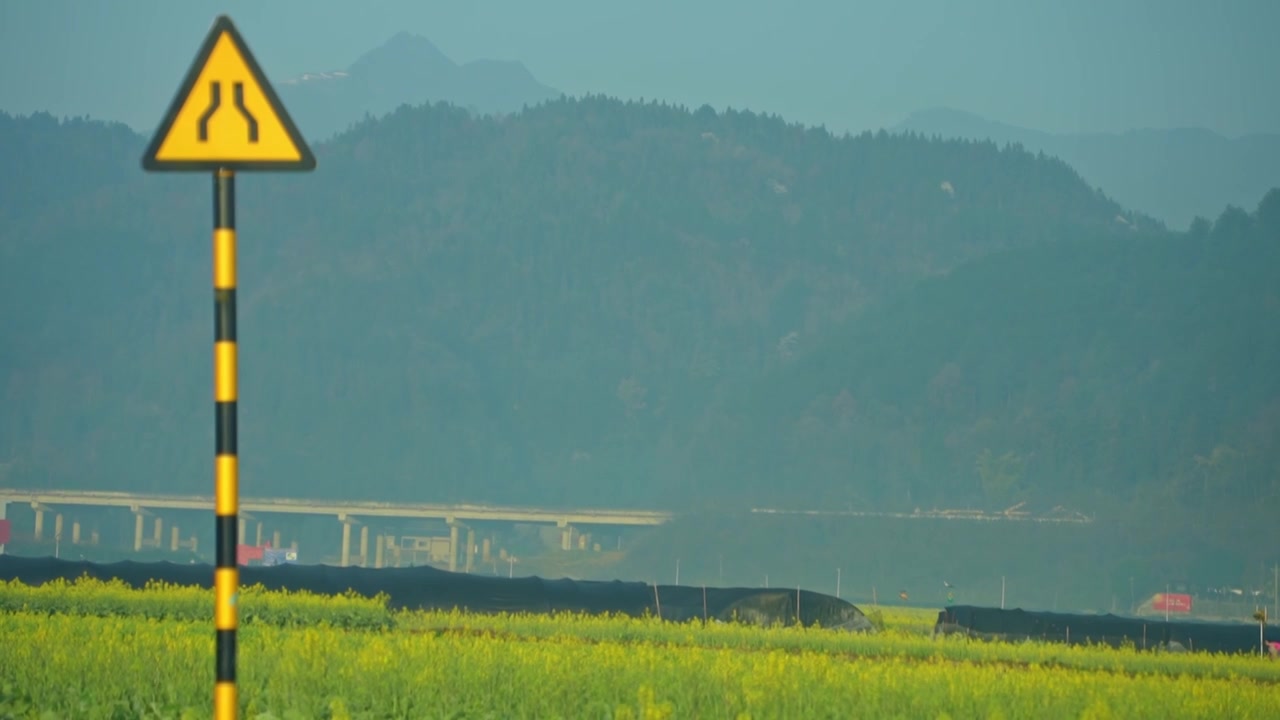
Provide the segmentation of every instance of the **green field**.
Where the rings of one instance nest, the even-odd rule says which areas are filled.
[[[243,718],[1142,718],[1270,718],[1280,713],[1280,663],[1255,657],[1157,653],[1033,643],[1007,644],[929,638],[933,610],[869,612],[885,630],[873,635],[856,635],[815,628],[760,628],[720,624],[675,624],[635,618],[388,611],[383,599],[271,593],[249,587],[242,592],[239,667]],[[0,718],[210,718],[214,654],[211,591],[159,586],[137,591],[115,584],[82,581],[34,587],[0,583],[0,635],[4,640],[0,677]]]

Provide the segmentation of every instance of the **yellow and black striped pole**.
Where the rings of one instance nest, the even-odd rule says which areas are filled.
[[[213,239],[215,328],[214,339],[216,564],[215,583],[216,674],[214,704],[214,720],[233,720],[237,717],[236,650],[238,574],[237,561],[238,492],[237,419],[236,267],[236,241],[234,195],[234,171],[219,168],[214,177],[214,222]]]
[[[250,171],[313,171],[317,161],[229,17],[222,15],[215,20],[143,156],[142,168],[149,172],[212,172],[214,181],[214,227],[213,231],[215,335],[214,339],[216,563],[214,577],[216,643],[214,720],[236,720],[238,713],[236,670],[238,569],[237,565],[238,507],[236,285],[236,243],[234,193],[234,173]],[[219,88],[234,89],[235,103],[220,99]]]

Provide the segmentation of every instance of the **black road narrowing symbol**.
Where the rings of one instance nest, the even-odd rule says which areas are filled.
[[[244,100],[244,92],[243,83],[237,81],[234,86],[235,105],[245,119],[248,127],[248,141],[255,144],[258,140],[258,123],[256,119],[250,112],[245,105]]]
[[[210,83],[211,96],[209,105],[200,117],[198,125],[198,138],[200,142],[208,142],[208,123],[220,105],[221,99],[221,82],[214,81]]]
[[[210,103],[199,119],[198,126],[198,138],[200,142],[208,142],[208,123],[221,105],[221,81],[210,81]],[[251,112],[247,109],[244,99],[244,90],[242,81],[233,83],[234,100],[235,106],[246,122],[248,140],[251,144],[258,142],[258,122]]]

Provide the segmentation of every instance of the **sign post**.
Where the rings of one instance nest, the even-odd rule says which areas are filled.
[[[237,383],[235,172],[246,171],[312,171],[316,160],[229,17],[219,16],[214,23],[141,160],[146,172],[186,171],[211,172],[213,182],[214,388],[215,414],[215,598],[214,619],[216,638],[214,720],[233,720],[237,717],[236,652],[238,573],[236,553],[238,513]]]

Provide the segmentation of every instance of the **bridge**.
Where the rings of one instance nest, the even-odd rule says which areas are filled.
[[[398,565],[406,549],[417,563],[418,553],[425,553],[428,562],[447,563],[450,570],[457,569],[460,530],[466,530],[465,567],[469,572],[478,551],[484,563],[491,562],[491,538],[485,536],[477,547],[473,523],[497,522],[553,525],[560,530],[562,550],[587,549],[592,536],[580,528],[610,528],[663,525],[674,519],[674,513],[668,511],[500,506],[475,504],[389,503],[371,501],[241,497],[240,502],[239,544],[245,545],[247,522],[259,520],[255,514],[330,516],[342,524],[341,565],[369,565],[369,520],[437,520],[449,525],[449,537],[395,536],[380,534],[375,537],[374,567],[382,567],[387,551]],[[0,520],[5,519],[8,503],[29,505],[35,514],[35,540],[42,540],[45,512],[55,512],[55,538],[62,538],[63,507],[80,506],[128,508],[135,516],[133,551],[148,547],[163,548],[161,510],[213,511],[214,496],[176,495],[98,491],[0,489]],[[1020,503],[1002,511],[917,509],[910,513],[861,510],[804,510],[752,508],[750,514],[860,518],[892,518],[904,520],[1000,521],[1090,524],[1093,518],[1057,505],[1049,513],[1032,514]],[[183,540],[176,526],[170,526],[170,551],[197,547],[195,535]],[[352,556],[351,526],[359,524],[359,555]],[[154,519],[154,533],[144,538],[144,517]],[[73,524],[71,544],[81,543],[79,522]],[[263,546],[262,522],[258,521],[255,547]],[[278,530],[270,546],[282,547]],[[506,549],[499,550],[500,558],[507,561]]]
[[[443,521],[451,528],[446,550],[444,539],[414,538],[413,549],[426,551],[432,559],[445,555],[451,570],[456,570],[459,529],[468,529],[466,561],[469,569],[474,556],[474,528],[467,526],[468,521],[546,524],[561,528],[562,550],[571,550],[576,527],[658,526],[671,521],[672,513],[661,511],[599,509],[566,509],[470,504],[392,503],[386,502],[242,497],[239,502],[240,518],[240,544],[244,544],[247,520],[256,520],[255,514],[285,514],[335,517],[343,526],[341,565],[351,564],[351,525],[360,524],[360,564],[368,564],[368,525],[360,521],[364,518]],[[55,537],[62,538],[62,507],[128,508],[135,516],[134,551],[148,545],[161,546],[163,524],[155,511],[188,510],[213,512],[215,497],[97,491],[0,489],[0,521],[5,518],[8,503],[29,504],[35,514],[35,539],[41,539],[45,512],[55,512]],[[195,548],[195,538],[181,539],[173,526],[170,549]],[[380,536],[376,537],[377,566],[381,567],[384,549],[401,549]],[[154,536],[148,540],[143,535],[145,516],[154,516]],[[80,543],[79,523],[73,525],[72,543]],[[483,540],[484,561],[489,561],[490,547],[488,538]],[[262,545],[260,522],[256,545]],[[578,533],[583,548],[588,536]],[[280,547],[278,532],[272,546]]]
[[[906,520],[953,520],[994,522],[1005,521],[1015,521],[1041,523],[1057,523],[1090,524],[1094,522],[1093,517],[1066,508],[1060,505],[1053,508],[1047,513],[1035,514],[1023,509],[1026,504],[1025,500],[1001,511],[987,511],[976,509],[938,509],[922,510],[918,508],[911,512],[867,511],[853,510],[797,510],[762,508],[754,508],[749,512],[756,514],[807,516],[882,518],[892,518]]]

